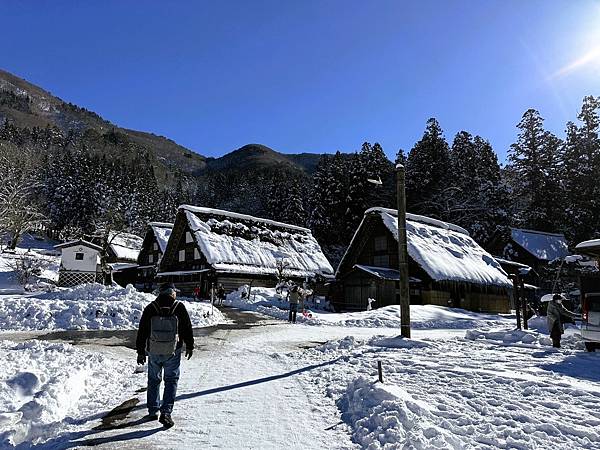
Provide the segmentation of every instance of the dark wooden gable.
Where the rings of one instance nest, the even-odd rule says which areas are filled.
[[[208,268],[206,259],[197,245],[192,232],[189,227],[185,210],[179,210],[177,214],[173,228],[160,267],[160,272],[185,271],[198,270]],[[185,260],[181,262],[179,257],[182,250],[185,255]],[[191,237],[191,242],[187,242],[186,235],[188,232]]]
[[[137,261],[139,266],[144,266],[157,264],[161,257],[162,256],[160,246],[156,237],[152,226],[148,226]],[[152,261],[150,261],[150,255],[152,255]]]

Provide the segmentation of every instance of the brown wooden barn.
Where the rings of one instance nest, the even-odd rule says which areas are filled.
[[[333,270],[317,242],[308,229],[279,222],[221,210],[185,205],[181,205],[179,209],[156,279],[160,282],[173,282],[188,296],[196,287],[200,288],[202,297],[208,297],[212,284],[223,283],[227,293],[245,284],[272,287],[276,285],[279,272],[283,266],[283,277],[299,282],[307,278],[317,282],[317,287],[334,278]]]
[[[409,281],[411,304],[432,304],[464,308],[475,311],[506,312],[510,310],[509,291],[512,285],[499,263],[470,237],[467,231],[457,226],[422,216],[408,214],[406,222],[409,260]],[[372,208],[367,210],[336,273],[336,282],[332,292],[332,301],[337,310],[366,310],[368,298],[375,298],[374,308],[399,303],[398,290],[398,237],[397,210]]]
[[[173,223],[150,222],[147,227],[142,246],[137,259],[137,275],[136,288],[146,292],[152,292],[156,287],[155,277],[159,267],[162,258],[166,250],[167,244],[173,228]]]

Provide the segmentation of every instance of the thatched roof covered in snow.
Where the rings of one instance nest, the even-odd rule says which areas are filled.
[[[406,220],[407,244],[409,257],[434,281],[455,281],[481,285],[504,287],[511,288],[512,284],[498,262],[493,257],[471,238],[468,232],[459,226],[422,216],[407,213]],[[397,242],[398,233],[397,210],[382,208],[372,208],[366,211],[362,221],[349,247],[340,264],[338,271],[345,266],[352,267],[349,254],[358,241],[357,237],[368,220],[381,220]]]
[[[178,213],[184,215],[199,250],[204,256],[210,266],[218,272],[226,272],[263,275],[277,275],[277,263],[283,260],[286,264],[285,271],[287,276],[295,277],[318,276],[333,277],[333,269],[323,253],[321,248],[309,229],[270,220],[227,211],[186,205],[181,205]]]

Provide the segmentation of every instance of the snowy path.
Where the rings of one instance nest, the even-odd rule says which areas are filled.
[[[310,361],[304,362],[275,355],[348,334],[346,329],[294,326],[250,313],[243,313],[248,324],[241,327],[223,325],[209,335],[198,339],[198,350],[190,361],[184,361],[173,418],[177,422],[172,430],[163,431],[157,422],[139,423],[145,412],[145,393],[140,393],[138,405],[121,420],[114,422],[114,427],[133,422],[133,426],[71,435],[68,441],[55,440],[53,448],[69,448],[94,444],[102,448],[163,448],[288,449],[354,448],[349,436],[343,429],[331,428],[338,420],[320,407],[321,397],[309,398],[307,388],[300,375],[313,376],[331,362],[322,361],[315,364]],[[360,334],[371,335],[376,330],[363,330]]]

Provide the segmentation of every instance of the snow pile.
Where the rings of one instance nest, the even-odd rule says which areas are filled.
[[[484,285],[490,285],[510,288],[512,284],[497,261],[471,238],[467,232],[454,225],[419,216],[407,215],[406,226],[408,254],[434,281],[461,281]],[[398,238],[398,226],[397,211],[385,209],[372,209],[380,214],[384,223],[397,241]]]
[[[230,272],[257,273],[276,275],[278,260],[287,262],[286,272],[288,276],[296,276],[333,275],[333,269],[323,253],[318,243],[308,229],[230,212],[184,205],[179,208],[184,212],[199,248],[209,264],[219,271]]]
[[[52,330],[121,329],[137,329],[144,308],[157,297],[151,294],[141,293],[130,285],[125,288],[95,284],[89,284],[31,296],[0,296],[0,330]],[[210,326],[224,320],[222,314],[216,308],[211,316],[211,305],[194,302],[184,302],[194,327]]]
[[[535,330],[502,329],[498,330],[468,330],[464,337],[469,340],[482,340],[493,341],[507,345],[523,345],[535,347],[547,347],[552,345],[552,341],[549,337],[547,333],[541,333]],[[565,348],[581,350],[585,350],[585,345],[577,328],[573,327],[572,333],[566,333],[561,340],[561,346]]]
[[[433,449],[460,448],[551,449],[600,448],[600,355],[576,350],[569,346],[560,350],[541,343],[541,337],[532,332],[514,332],[507,328],[503,330],[470,332],[471,339],[455,337],[415,340],[396,337],[375,337],[362,343],[347,338],[287,355],[297,359],[302,368],[308,363],[320,365],[318,375],[307,373],[299,375],[310,398],[316,398],[315,403],[348,425],[353,439],[363,449],[396,448]],[[382,362],[384,384],[377,383],[377,362]],[[532,348],[531,335],[537,340],[539,348]]]
[[[0,358],[2,362],[2,371],[0,377],[0,448],[9,448],[25,441],[33,445],[55,435],[61,421],[67,418],[85,417],[100,410],[108,410],[118,403],[123,394],[134,389],[135,378],[123,375],[134,372],[135,362],[109,358],[100,354],[82,350],[67,344],[52,343],[44,341],[30,341],[18,344],[4,340],[0,342]]]
[[[487,327],[512,323],[510,319],[500,315],[471,312],[465,310],[434,305],[411,305],[411,326],[416,329],[463,329]],[[307,315],[303,315],[300,309],[297,317],[298,322],[314,325],[323,325],[347,327],[388,328],[400,328],[399,305],[388,306],[367,311],[348,313],[333,313],[317,309],[326,306],[324,299],[319,298],[319,303],[308,302],[305,306],[308,310]],[[228,305],[242,309],[254,311],[287,321],[289,305],[285,294],[277,294],[274,288],[252,288],[250,298],[242,298],[242,288],[229,294],[224,302]]]
[[[518,229],[511,229],[511,238],[518,244],[538,259],[548,261],[552,261],[556,259],[561,259],[569,255],[568,245],[564,234],[558,234],[548,233],[530,230]]]
[[[342,419],[351,426],[353,440],[363,448],[371,450],[383,448],[433,448],[456,449],[464,448],[459,436],[453,436],[441,426],[437,425],[434,417],[425,403],[414,399],[409,393],[397,386],[389,386],[370,381],[363,377],[358,378],[349,383],[343,396],[338,400],[337,404],[342,414]]]

